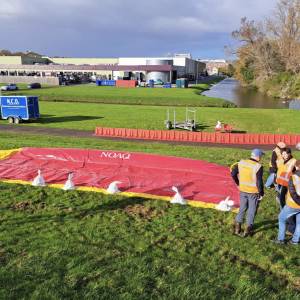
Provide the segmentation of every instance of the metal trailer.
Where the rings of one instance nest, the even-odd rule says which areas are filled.
[[[181,122],[177,122],[176,117],[176,111],[175,109],[171,109],[173,110],[173,124],[170,118],[171,113],[169,108],[168,110],[167,108],[167,120],[165,121],[165,125],[168,130],[173,129],[173,128],[176,129],[176,128],[183,129],[191,131],[196,131],[196,125],[197,127],[196,118],[196,109],[186,108],[186,114],[185,121]]]
[[[0,100],[1,116],[2,119],[7,119],[9,123],[13,123],[17,124],[24,120],[29,120],[36,119],[40,117],[38,100],[38,96],[0,96]]]

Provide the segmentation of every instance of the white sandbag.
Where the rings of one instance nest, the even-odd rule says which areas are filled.
[[[114,194],[122,192],[118,189],[118,184],[122,184],[121,183],[120,181],[114,181],[111,183],[110,184],[106,191],[110,194]]]
[[[44,179],[41,173],[41,170],[38,170],[38,174],[34,179],[32,183],[32,186],[42,186],[40,187],[46,186],[45,180]]]
[[[66,181],[64,186],[63,189],[64,190],[74,190],[75,188],[75,186],[73,180],[73,173],[69,173],[67,181]]]
[[[217,123],[215,127],[216,130],[221,130],[222,128],[222,123],[219,121],[217,121]]]
[[[230,200],[230,199],[229,195],[226,199],[221,201],[216,207],[217,210],[218,208],[218,210],[227,212],[232,210],[234,205],[234,201]]]
[[[177,187],[173,186],[172,189],[175,193],[175,194],[171,200],[170,203],[175,204],[186,205],[187,203],[187,202],[182,196],[179,191]]]

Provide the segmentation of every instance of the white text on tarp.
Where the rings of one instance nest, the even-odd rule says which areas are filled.
[[[130,159],[131,155],[130,153],[125,153],[109,152],[101,152],[100,157],[101,155],[101,159],[102,157],[114,159],[121,159],[125,160]]]

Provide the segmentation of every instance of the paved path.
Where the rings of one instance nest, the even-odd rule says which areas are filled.
[[[82,130],[55,128],[32,126],[9,124],[0,124],[0,131],[4,131],[14,133],[18,133],[38,135],[64,136],[68,137],[91,138],[106,140],[121,141],[146,142],[144,143],[160,143],[174,145],[202,146],[205,147],[231,148],[247,149],[260,148],[266,150],[270,150],[275,147],[272,145],[247,145],[225,144],[206,143],[192,142],[185,142],[159,141],[147,140],[129,139],[110,137],[103,137],[95,136],[94,132]]]

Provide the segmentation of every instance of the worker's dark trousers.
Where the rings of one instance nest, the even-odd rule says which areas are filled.
[[[260,198],[259,194],[240,192],[240,207],[238,215],[236,217],[236,222],[239,223],[243,223],[244,216],[247,210],[247,225],[250,226],[254,224],[254,220],[257,210],[259,202],[259,198]]]
[[[277,188],[278,190],[277,195],[279,202],[280,206],[280,210],[285,206],[286,202],[285,197],[286,199],[286,195],[288,191],[288,188],[284,186],[278,185]]]

